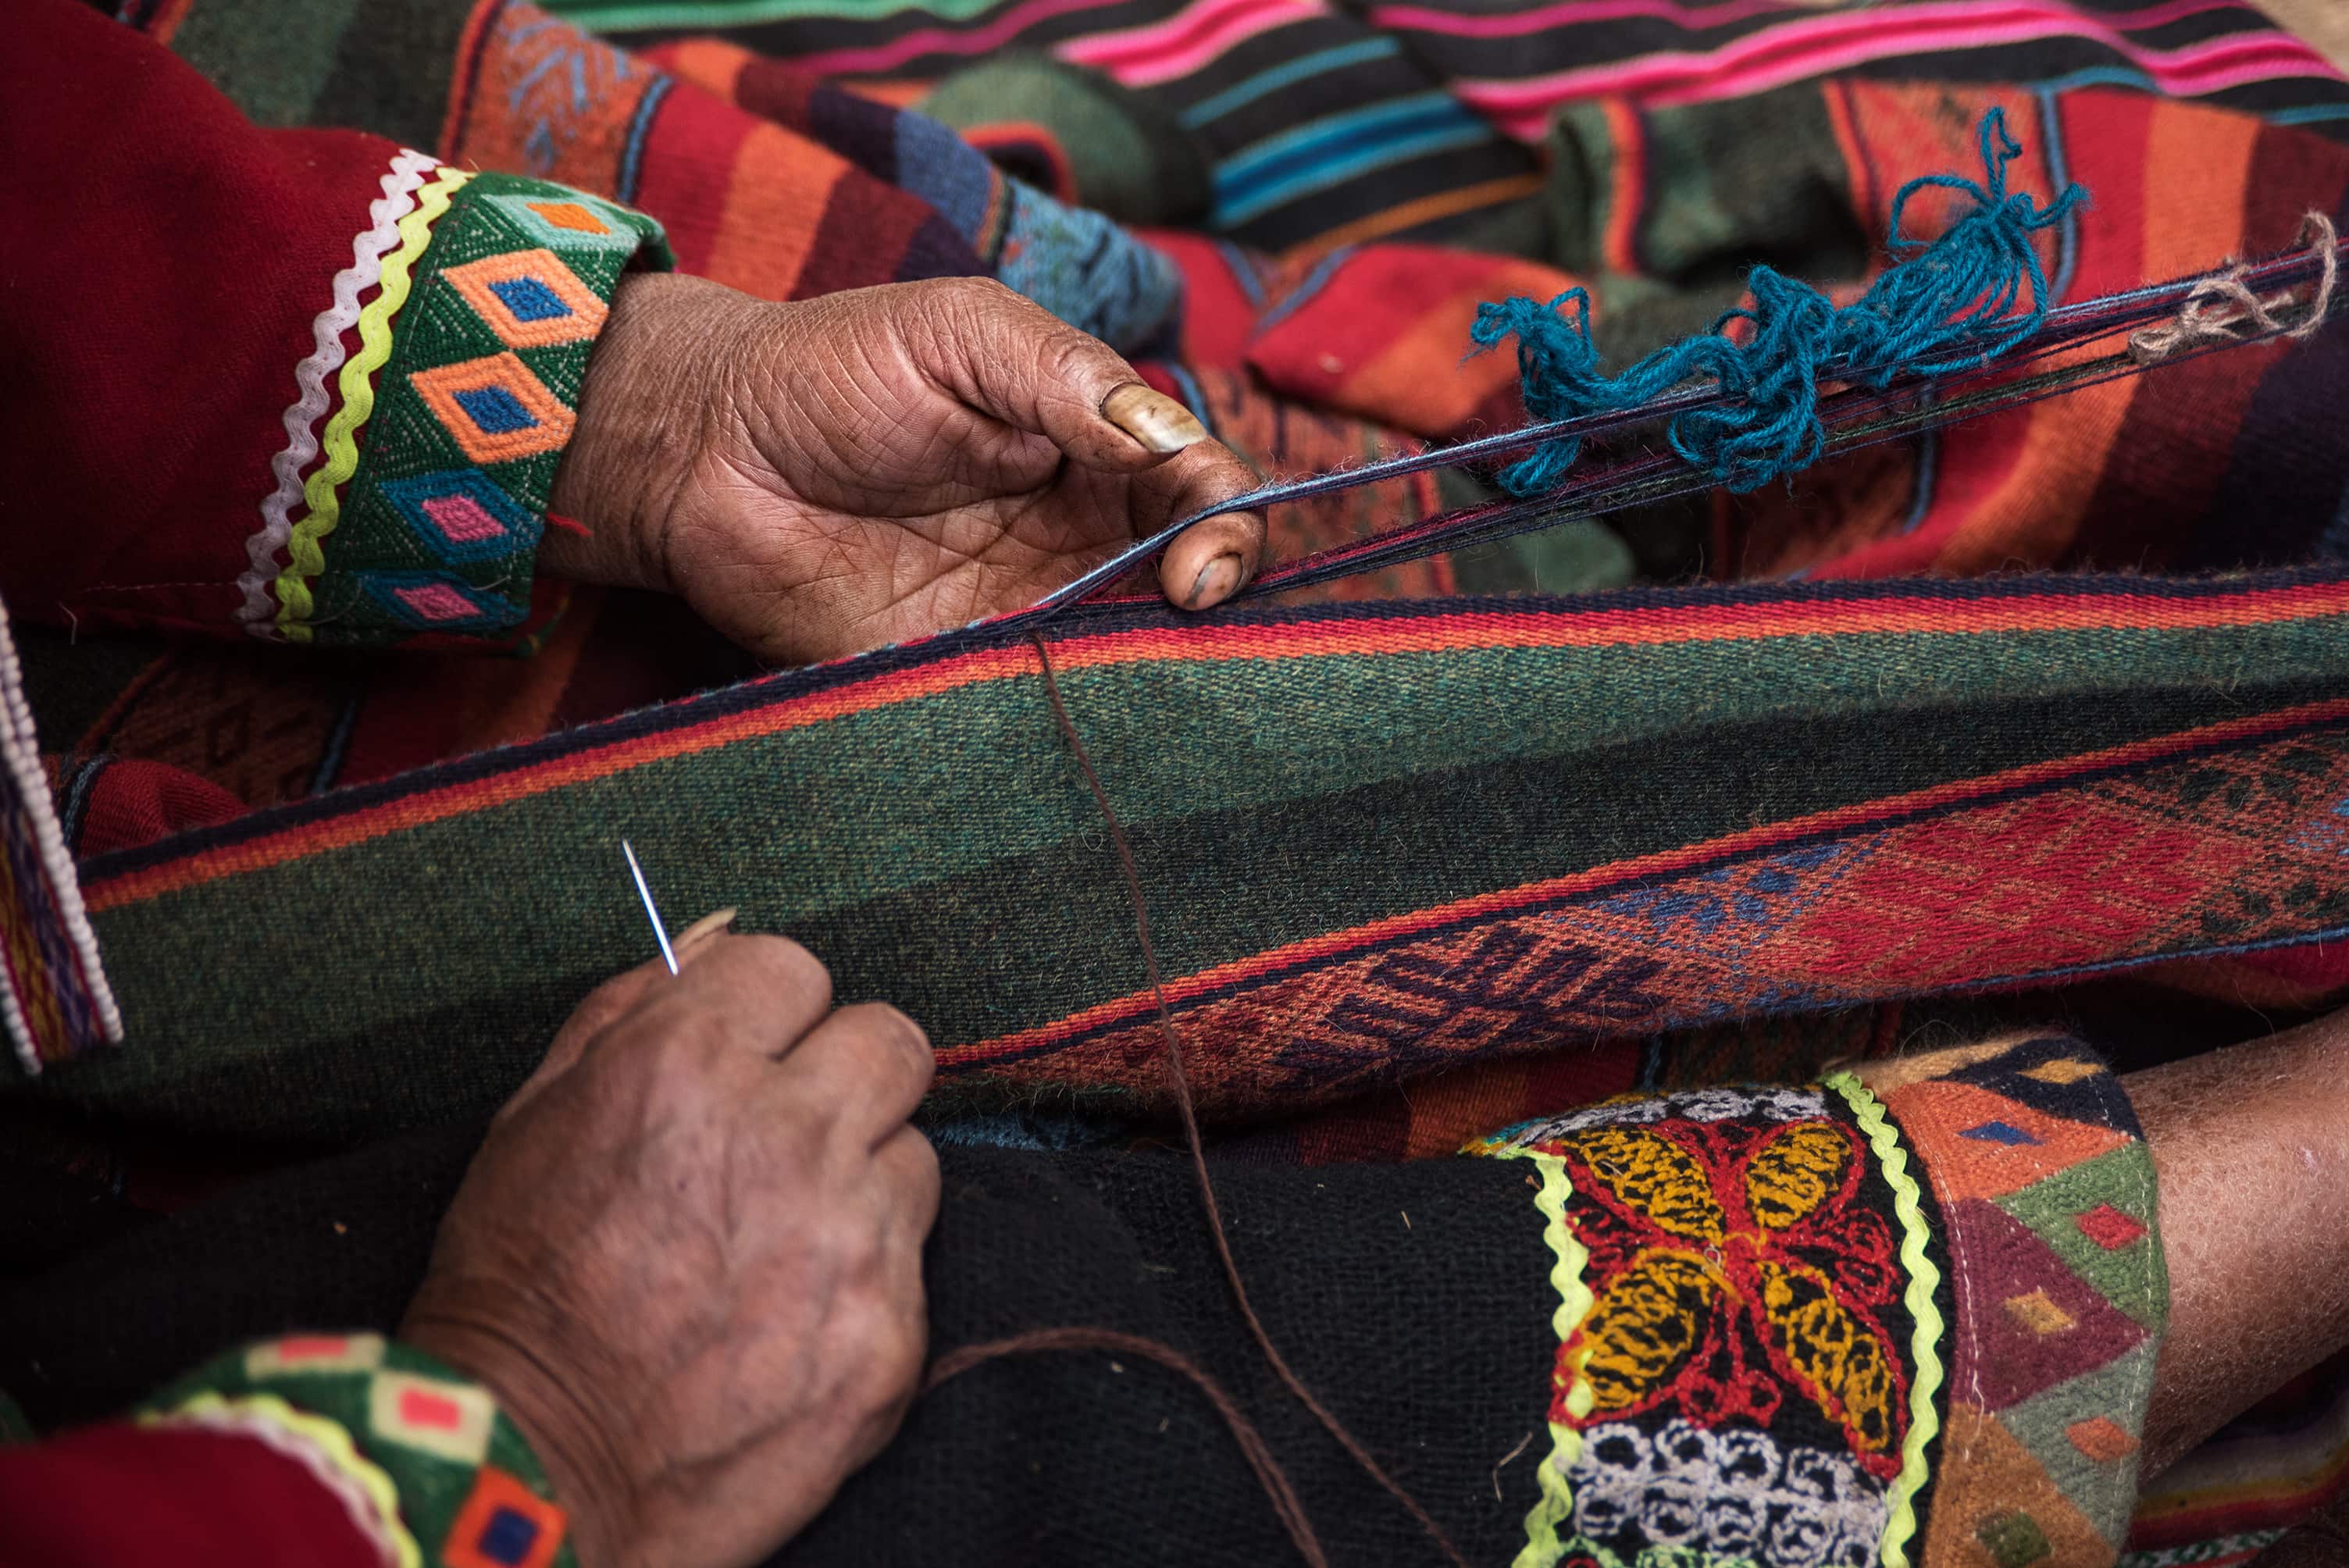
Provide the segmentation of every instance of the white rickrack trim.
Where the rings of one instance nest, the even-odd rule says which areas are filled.
[[[314,428],[331,403],[326,385],[346,359],[341,335],[359,320],[361,294],[378,284],[383,257],[401,242],[398,223],[415,208],[415,193],[440,162],[425,153],[402,149],[381,181],[382,194],[368,208],[373,226],[354,237],[352,264],[337,273],[333,284],[333,302],[313,320],[315,350],[296,366],[298,398],[283,412],[287,444],[270,461],[276,487],[260,506],[264,526],[246,541],[250,568],[236,579],[243,598],[236,617],[256,636],[274,637],[276,609],[270,592],[284,567],[278,557],[291,534],[293,511],[303,501],[304,473],[320,451]]]
[[[55,891],[58,911],[81,966],[107,1041],[119,1044],[124,1032],[119,1010],[101,967],[98,945],[83,904],[72,855],[67,851],[42,765],[30,707],[23,694],[22,673],[4,608],[0,608],[0,769],[5,769],[32,825],[36,852]],[[31,1030],[11,986],[0,972],[0,1015],[26,1073],[36,1076],[43,1067]]]

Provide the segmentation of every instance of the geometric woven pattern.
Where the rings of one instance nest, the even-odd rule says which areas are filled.
[[[447,271],[442,275],[509,347],[521,348],[566,343],[595,336],[605,318],[606,305],[550,250],[540,248],[489,257]]]
[[[563,1514],[553,1504],[535,1495],[518,1479],[493,1466],[482,1466],[472,1491],[456,1515],[440,1555],[447,1568],[544,1568],[552,1563],[562,1540]]]
[[[426,244],[407,263],[413,283],[390,322],[389,353],[375,383],[376,405],[338,514],[295,538],[295,562],[280,583],[281,631],[292,640],[382,645],[412,637],[533,637],[562,602],[538,591],[534,558],[557,461],[574,433],[579,385],[619,276],[641,251],[666,265],[667,251],[653,221],[560,186],[505,174],[479,174],[451,188]]]
[[[414,372],[409,382],[447,432],[475,463],[497,463],[557,450],[567,443],[574,425],[574,413],[511,352]]]
[[[485,1388],[407,1346],[374,1335],[290,1336],[225,1354],[159,1393],[145,1409],[173,1411],[194,1400],[280,1400],[302,1420],[328,1429],[335,1448],[355,1454],[389,1481],[398,1520],[423,1548],[425,1561],[463,1568],[575,1568],[564,1510],[554,1501],[538,1459]]]
[[[631,224],[644,220],[581,192],[552,193],[541,195],[497,193],[488,198],[504,214],[546,246],[567,251],[604,251],[625,256],[635,253],[643,242],[640,232]]]
[[[496,1406],[480,1387],[386,1369],[375,1375],[369,1387],[369,1430],[379,1439],[412,1447],[458,1463],[478,1466],[484,1460]]]
[[[486,630],[496,624],[500,606],[485,602],[478,593],[440,573],[351,573],[352,582],[384,615],[400,625],[436,632]]]
[[[2112,1563],[2121,1546],[2136,1496],[2138,1447],[2168,1295],[2157,1224],[2152,1163],[2119,1083],[2073,1040],[2054,1037],[1992,1042],[1957,1051],[1873,1064],[1862,1072],[1918,1153],[1945,1218],[1945,1239],[1960,1304],[1951,1333],[1949,1429],[1924,1540],[1928,1562],[1977,1568]]]
[[[426,544],[445,560],[464,561],[512,553],[535,542],[541,524],[479,469],[464,469],[415,476],[385,483],[382,492]]]

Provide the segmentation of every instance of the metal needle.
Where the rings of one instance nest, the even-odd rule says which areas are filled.
[[[623,839],[622,846],[628,866],[658,943],[661,954],[672,975],[678,974],[678,965],[659,913],[640,865],[628,841]]]

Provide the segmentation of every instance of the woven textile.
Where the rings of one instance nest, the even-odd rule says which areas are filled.
[[[964,68],[993,77],[962,101],[987,105],[987,119],[1062,129],[1080,181],[1104,150],[1072,97],[978,61],[1008,48],[1044,53],[1112,88],[1159,122],[1178,126],[1210,178],[1204,209],[1183,216],[1269,247],[1395,232],[1485,243],[1541,181],[1532,149],[1555,135],[1552,116],[1563,105],[1615,103],[1632,114],[1740,98],[1831,74],[1860,80],[2127,84],[2261,113],[2337,134],[2349,117],[2349,91],[2319,53],[2246,7],[2114,4],[1932,5],[1886,9],[1860,4],[1628,7],[1534,1],[1491,6],[1382,5],[1351,10],[1310,0],[1122,0],[1083,5],[957,5],[881,15],[833,0],[780,5],[769,0],[559,0],[554,10],[632,43],[715,31],[823,75],[932,82]]]
[[[2125,1537],[2137,1495],[2137,1448],[2168,1298],[2151,1162],[2126,1096],[2101,1062],[2059,1037],[1981,1047],[1872,1067],[1866,1076],[1919,1157],[1940,1212],[1943,1243],[1961,1295],[1950,1342],[1943,1474],[1922,1542],[1930,1562],[1997,1568],[2044,1560],[2084,1564],[2110,1562]]]
[[[554,1503],[537,1458],[487,1390],[421,1353],[373,1334],[312,1335],[262,1341],[222,1356],[161,1389],[141,1413],[146,1420],[283,1430],[365,1490],[367,1501],[388,1520],[401,1564],[429,1561],[452,1568],[575,1568],[564,1511]]]
[[[2077,1041],[2051,1037],[1914,1057],[1805,1088],[1715,1088],[1613,1100],[1520,1126],[1470,1147],[1540,1169],[1560,1302],[1546,1503],[1530,1517],[1522,1568],[1566,1561],[1602,1568],[1675,1563],[1797,1568],[1821,1563],[2095,1564],[2113,1563],[2136,1495],[2136,1455],[2168,1297],[2155,1222],[2151,1163],[2117,1083]]]
[[[1109,608],[1069,617],[1053,645],[1074,715],[1138,843],[1172,1000],[1195,1043],[1206,1104],[1227,1118],[1288,1109],[1478,1058],[1740,1016],[1826,1010],[1898,995],[2075,977],[2123,965],[2261,948],[2314,951],[2349,922],[2336,866],[2348,784],[2342,574],[2313,570],[2191,583],[2083,578],[1662,592],[1550,603],[1331,606],[1178,623],[1165,611]],[[213,1126],[359,1134],[498,1103],[580,989],[640,955],[645,934],[626,902],[576,899],[631,837],[678,917],[735,903],[750,928],[790,931],[833,964],[843,996],[889,995],[930,1030],[954,1104],[1078,1090],[1145,1106],[1164,1087],[1121,888],[1097,847],[1091,807],[1042,707],[1033,648],[985,629],[764,681],[284,809],[86,865],[83,882],[131,1030],[168,1031],[175,1048],[90,1065],[43,1092]],[[391,1035],[416,1042],[397,1062],[362,1043]],[[864,801],[853,824],[823,803]]]
[[[1481,1149],[1511,1157],[1278,1170],[1212,1157],[1235,1252],[1268,1328],[1350,1428],[1397,1470],[1474,1561],[1599,1568],[1785,1568],[1920,1560],[1919,1548],[1992,1459],[1949,1441],[1971,1338],[2010,1332],[2010,1309],[1976,1287],[1978,1255],[1951,1248],[1929,1154],[1853,1085],[1812,1085],[1627,1097],[1497,1135]],[[1193,1390],[1157,1367],[1081,1353],[978,1367],[917,1402],[900,1437],[777,1562],[926,1562],[947,1532],[972,1563],[1278,1562],[1286,1546],[1237,1450]],[[46,1423],[96,1410],[202,1344],[300,1321],[384,1326],[395,1319],[479,1130],[441,1127],[245,1188],[0,1291],[0,1376]],[[1089,1323],[1158,1338],[1197,1360],[1244,1404],[1289,1471],[1334,1561],[1413,1561],[1409,1522],[1278,1388],[1231,1310],[1183,1157],[1164,1150],[1026,1152],[947,1146],[941,1217],[925,1259],[936,1350],[1040,1326]],[[2113,1215],[2145,1213],[2139,1173],[2106,1146],[2065,1145],[2040,1144],[2041,1184],[2004,1200],[2036,1227],[2086,1218],[2101,1245],[2119,1235]],[[2037,1040],[2017,1055],[1911,1058],[1903,1089],[1974,1091],[1988,1074],[2094,1062],[2075,1041]],[[2137,1430],[2146,1386],[2092,1372],[2104,1337],[2058,1337],[2077,1417]],[[140,1284],[171,1278],[183,1306],[163,1323],[140,1306]],[[2158,1335],[2164,1298],[2122,1293],[2144,1346]],[[2126,1506],[2125,1463],[2106,1470],[2100,1500]],[[2001,1112],[2045,1133],[2054,1125],[2011,1105]],[[2033,1095],[2088,1081],[2026,1078]]]

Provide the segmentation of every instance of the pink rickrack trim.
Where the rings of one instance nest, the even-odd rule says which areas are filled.
[[[368,208],[372,226],[353,238],[353,263],[335,275],[332,303],[313,320],[315,350],[296,366],[297,399],[283,412],[287,444],[271,460],[276,487],[260,505],[264,525],[246,541],[250,568],[236,580],[243,599],[236,616],[255,636],[271,637],[277,609],[270,591],[284,567],[278,557],[292,533],[292,512],[302,501],[305,471],[319,454],[315,427],[331,405],[326,385],[346,359],[341,336],[359,320],[361,294],[378,284],[383,257],[400,242],[398,222],[415,208],[415,193],[440,161],[424,153],[404,149],[394,158],[381,182],[382,194]]]

